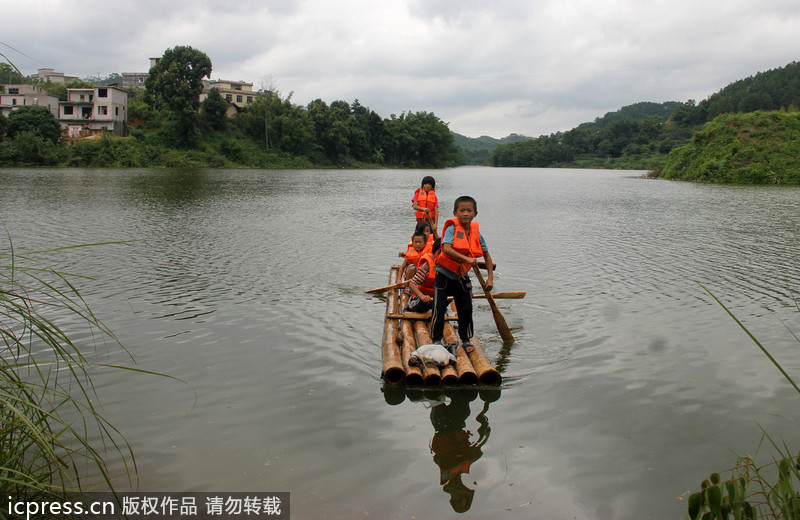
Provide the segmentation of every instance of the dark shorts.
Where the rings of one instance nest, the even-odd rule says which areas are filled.
[[[432,306],[432,302],[426,303],[421,300],[414,294],[409,300],[403,311],[410,312],[419,312],[423,313],[431,310]]]

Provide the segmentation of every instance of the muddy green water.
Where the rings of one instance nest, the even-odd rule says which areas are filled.
[[[77,283],[88,301],[133,355],[139,368],[167,373],[188,383],[143,375],[96,370],[95,379],[103,412],[123,431],[135,451],[139,469],[138,489],[148,491],[290,491],[294,519],[528,518],[599,519],[682,518],[685,501],[679,498],[713,471],[732,467],[736,453],[754,453],[760,437],[759,425],[798,449],[797,394],[725,313],[694,281],[703,282],[741,318],[793,375],[800,377],[800,348],[782,322],[800,333],[800,315],[792,299],[800,290],[799,189],[710,186],[640,179],[642,172],[461,168],[441,171],[304,171],[0,170],[0,222],[10,232],[16,252],[107,241],[138,240],[127,244],[68,250],[41,256],[52,267],[95,277]],[[384,300],[362,292],[386,283],[389,269],[414,228],[410,199],[421,178],[431,173],[446,212],[455,197],[467,193],[477,197],[480,226],[497,265],[496,291],[528,291],[527,299],[499,303],[518,341],[504,349],[485,302],[476,304],[476,332],[505,377],[502,388],[493,392],[410,393],[384,390],[379,377]],[[133,364],[110,345],[91,354],[100,362]]]

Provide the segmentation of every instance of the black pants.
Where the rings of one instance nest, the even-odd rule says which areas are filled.
[[[433,342],[437,342],[443,338],[446,311],[448,304],[448,296],[453,296],[458,316],[458,334],[462,342],[468,341],[473,335],[472,306],[472,284],[467,274],[457,279],[452,279],[438,272],[436,274],[433,301],[433,312],[431,320],[430,333]]]

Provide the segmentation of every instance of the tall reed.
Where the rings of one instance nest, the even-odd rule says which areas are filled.
[[[113,344],[124,351],[112,332],[95,315],[73,283],[83,277],[50,269],[36,261],[37,254],[15,254],[10,237],[9,250],[0,254],[0,496],[27,500],[61,498],[76,492],[108,490],[113,488],[106,460],[110,456],[121,458],[129,480],[135,478],[136,466],[130,446],[118,430],[101,415],[94,404],[97,398],[89,372],[96,367],[114,367],[91,362],[85,353],[101,344]],[[77,337],[72,329],[79,322],[81,337],[90,337],[89,344],[76,344],[70,337]],[[71,333],[64,331],[68,321]]]
[[[685,516],[687,520],[753,520],[757,518],[772,519],[800,519],[800,494],[797,490],[800,483],[800,455],[794,455],[785,443],[778,444],[762,427],[762,440],[757,451],[765,441],[774,449],[773,461],[763,464],[757,464],[754,456],[739,456],[734,467],[724,472],[731,475],[726,481],[716,471],[703,481],[699,492],[692,493],[689,497]],[[719,304],[768,358],[799,394],[800,389],[793,379],[768,350],[726,306],[707,288],[698,282],[700,286]],[[800,343],[800,338],[784,323],[794,338]],[[795,306],[800,310],[795,300]]]

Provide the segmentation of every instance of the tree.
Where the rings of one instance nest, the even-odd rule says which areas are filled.
[[[9,137],[13,139],[24,132],[30,132],[56,145],[60,139],[61,129],[59,122],[47,108],[43,106],[35,106],[31,105],[22,107],[12,111],[7,118],[7,132]]]
[[[280,102],[280,94],[277,90],[275,82],[271,75],[263,76],[259,83],[259,96],[263,101],[264,127],[264,138],[265,146],[268,150],[270,146],[269,128],[270,124],[270,110],[276,99]]]
[[[218,131],[224,130],[226,125],[226,112],[228,108],[228,103],[222,97],[217,88],[211,88],[207,97],[202,103],[202,109],[205,119],[211,128]]]
[[[212,68],[211,60],[206,54],[189,46],[178,46],[167,50],[157,64],[150,69],[146,85],[146,99],[154,108],[167,110],[172,118],[176,121],[180,140],[185,147],[189,147],[193,142],[197,131],[197,114],[199,106],[199,97],[203,87],[202,79],[210,76]]]
[[[0,84],[19,84],[24,83],[24,78],[20,72],[14,67],[6,63],[0,63]]]

